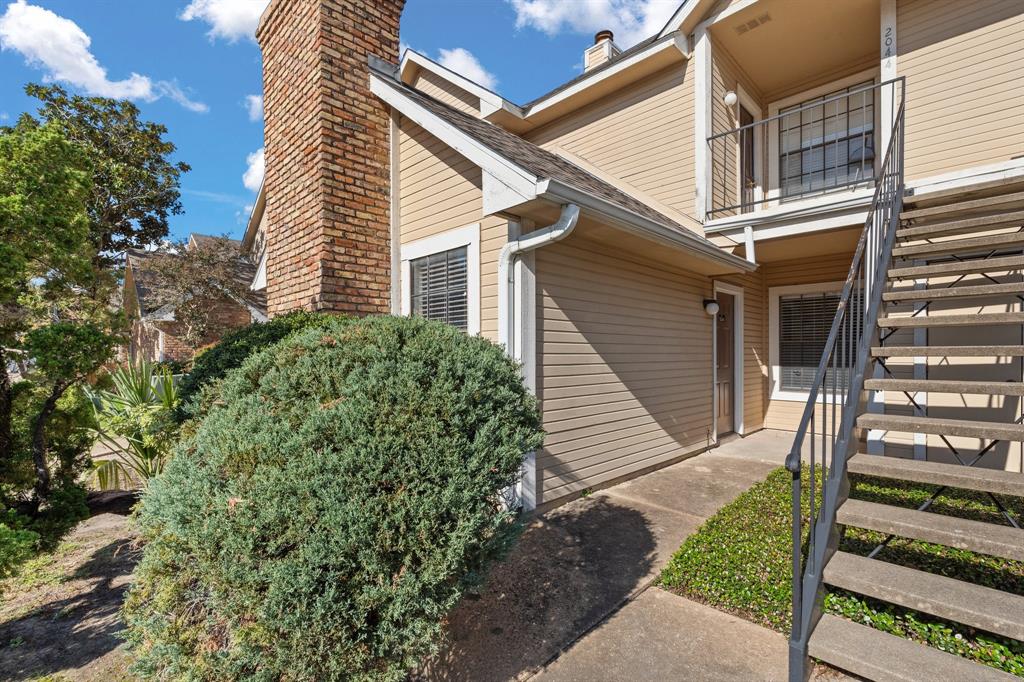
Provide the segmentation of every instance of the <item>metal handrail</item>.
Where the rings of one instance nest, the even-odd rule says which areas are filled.
[[[743,213],[778,202],[786,202],[839,190],[871,187],[876,181],[874,144],[877,132],[867,118],[860,123],[859,130],[850,128],[848,122],[846,136],[839,132],[821,133],[820,138],[806,144],[802,140],[800,149],[782,151],[781,141],[776,157],[767,158],[772,124],[785,120],[801,120],[803,112],[812,110],[821,111],[823,121],[846,115],[852,116],[859,109],[864,116],[869,107],[878,112],[878,101],[867,103],[867,92],[903,89],[903,77],[898,77],[878,83],[870,83],[793,107],[769,117],[711,135],[705,139],[708,148],[709,168],[706,211],[709,217]],[[753,140],[761,150],[752,161],[756,175],[758,166],[763,175],[773,163],[778,165],[777,184],[764,188],[763,196],[748,199],[749,189],[742,187],[740,161],[732,159],[748,140]],[[821,155],[821,168],[793,175],[782,169],[790,167],[788,159],[816,152]],[[844,157],[842,151],[849,142],[858,138],[860,142],[859,154]],[[850,105],[841,112],[828,113],[828,105],[844,101]],[[736,188],[732,187],[731,176],[735,162]],[[833,162],[829,164],[824,160],[831,151]],[[766,185],[763,179],[759,184]]]
[[[899,77],[878,83],[871,83],[843,93],[818,101],[811,102],[764,119],[707,137],[707,142],[713,141],[718,138],[737,133],[776,121],[802,111],[823,106],[831,102],[849,98],[850,96],[876,89],[880,89],[889,85],[900,84],[901,88],[906,77]]]
[[[835,516],[847,483],[846,460],[851,445],[878,320],[886,274],[890,262],[904,196],[905,81],[899,77],[900,101],[868,214],[856,248],[831,327],[786,465],[792,476],[792,624],[790,640],[790,681],[804,680],[808,663],[807,647],[811,631],[821,613],[824,565],[835,550]],[[801,503],[803,492],[801,455],[808,446],[810,476],[809,485],[810,512],[805,532]],[[838,371],[850,368],[846,386],[838,386]]]

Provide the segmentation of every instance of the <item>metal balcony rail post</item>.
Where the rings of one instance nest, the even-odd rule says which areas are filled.
[[[807,648],[810,635],[821,613],[823,599],[822,570],[836,547],[835,516],[848,488],[846,462],[850,447],[855,444],[855,424],[869,362],[870,348],[875,335],[886,275],[890,261],[904,195],[904,78],[897,78],[882,85],[893,88],[893,102],[900,102],[893,116],[892,132],[878,175],[875,190],[809,395],[786,465],[792,476],[792,626],[790,640],[790,681],[803,682],[808,674]],[[809,513],[805,518],[800,502],[805,495],[809,501]],[[806,489],[802,478],[805,459],[810,479]]]
[[[770,207],[777,204],[843,189],[867,188],[881,181],[875,175],[875,152],[876,146],[875,112],[880,110],[879,93],[889,90],[895,95],[903,89],[903,79],[897,78],[879,83],[867,83],[787,109],[770,117],[713,134],[706,139],[710,164],[707,192],[707,217],[714,219]],[[761,178],[761,197],[743,179],[743,154],[753,154],[754,174],[769,175],[773,167],[777,172],[773,183],[766,176]],[[787,141],[793,133],[797,135],[798,143],[796,149]],[[774,157],[769,159],[770,141],[777,141]],[[790,170],[795,163],[801,170],[794,174]],[[811,164],[812,170],[804,170],[805,163]],[[803,130],[812,131],[805,139]]]

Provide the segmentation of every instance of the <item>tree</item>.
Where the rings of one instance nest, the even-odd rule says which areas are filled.
[[[41,100],[37,119],[26,113],[18,122],[19,128],[52,124],[63,132],[67,139],[81,148],[90,160],[93,180],[86,207],[91,235],[99,256],[109,267],[115,254],[126,249],[156,243],[168,234],[168,216],[182,213],[179,188],[181,174],[191,170],[187,163],[170,161],[176,149],[174,144],[164,139],[167,128],[161,124],[140,120],[138,107],[126,100],[70,95],[59,86],[30,84],[25,88],[27,94]]]
[[[181,325],[184,331],[181,338],[195,351],[214,332],[224,331],[216,328],[214,316],[217,304],[229,300],[242,305],[251,295],[250,278],[243,276],[247,265],[236,242],[224,237],[187,242],[170,242],[146,259],[146,267],[148,276],[149,300],[157,307],[171,306],[175,312],[175,321]]]
[[[20,338],[34,325],[33,312],[44,309],[69,288],[84,285],[89,278],[91,249],[86,203],[91,187],[90,178],[91,170],[86,155],[53,125],[0,130],[0,457],[9,457],[13,449],[11,425],[12,395],[8,368],[10,351],[19,352]]]

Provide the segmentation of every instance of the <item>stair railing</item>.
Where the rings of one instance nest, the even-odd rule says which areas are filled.
[[[871,365],[870,349],[877,336],[877,322],[904,195],[904,140],[905,82],[902,77],[882,85],[892,86],[893,118],[892,129],[863,231],[862,230],[794,441],[785,465],[792,475],[792,623],[789,659],[789,677],[792,682],[803,682],[809,674],[808,641],[823,609],[823,568],[839,544],[835,520],[838,507],[846,498],[849,488],[846,463],[852,447],[857,447],[856,419],[862,405],[865,375]],[[809,482],[805,489],[802,478],[803,466],[809,467]],[[809,500],[809,514],[805,519],[801,505],[802,498]]]

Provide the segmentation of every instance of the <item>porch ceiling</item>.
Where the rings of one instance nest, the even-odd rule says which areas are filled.
[[[854,250],[863,230],[863,224],[851,227],[823,232],[769,240],[757,241],[755,249],[757,261],[763,263],[801,259],[809,259],[839,253],[848,253]]]
[[[765,96],[769,96],[844,68],[851,64],[880,54],[880,0],[761,0],[719,21],[710,28],[717,44],[728,52]]]

